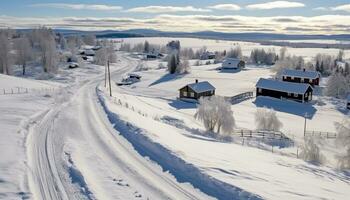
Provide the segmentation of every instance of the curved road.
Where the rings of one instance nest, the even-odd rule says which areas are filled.
[[[74,94],[69,101],[56,106],[52,109],[43,113],[36,119],[36,123],[31,129],[27,140],[28,174],[28,184],[35,199],[50,199],[54,200],[77,199],[117,199],[108,193],[109,188],[102,188],[107,180],[100,176],[105,174],[94,170],[99,167],[104,167],[111,176],[118,174],[137,191],[145,191],[144,195],[152,199],[203,199],[204,194],[186,185],[178,183],[173,177],[161,171],[159,167],[139,155],[125,139],[112,126],[98,101],[96,89],[103,81],[105,75],[100,75],[71,89]],[[79,191],[79,187],[74,186],[70,178],[67,163],[64,158],[67,140],[70,146],[74,146],[73,157],[78,158],[81,163],[89,162],[88,156],[84,156],[84,153],[75,153],[86,151],[99,161],[90,160],[91,166],[79,164],[76,167],[84,178],[86,185],[79,185],[85,188],[84,192]],[[124,56],[120,57],[123,66],[112,66],[113,79],[120,79],[122,75],[133,70],[136,61]]]

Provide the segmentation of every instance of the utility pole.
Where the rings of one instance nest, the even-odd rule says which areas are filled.
[[[107,63],[108,63],[107,67],[108,65],[108,74],[109,84],[109,88],[110,96],[112,97],[111,83],[110,70],[110,68],[109,59]]]
[[[107,65],[105,65],[105,89],[107,86]]]
[[[306,125],[307,113],[305,113],[304,120],[304,138],[306,135]]]

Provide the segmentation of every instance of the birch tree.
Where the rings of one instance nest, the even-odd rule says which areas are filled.
[[[278,119],[275,111],[271,109],[264,108],[260,108],[256,111],[255,116],[255,120],[256,126],[258,130],[277,131],[279,131],[282,126],[282,124],[279,119]]]
[[[22,74],[25,75],[26,71],[26,63],[32,59],[33,57],[33,52],[30,43],[29,39],[27,37],[24,37],[17,39],[14,46],[17,54],[16,53],[16,58],[17,64],[22,65]]]
[[[8,74],[10,73],[11,59],[10,50],[11,52],[11,46],[10,41],[5,31],[1,31],[0,34],[0,72],[4,74]]]
[[[231,104],[224,99],[223,97],[217,96],[213,96],[206,98],[202,98],[199,100],[199,104],[197,110],[195,114],[195,118],[203,122],[204,126],[205,127],[207,131],[214,132],[215,128],[218,134],[219,134],[221,130],[223,133],[231,133],[233,130],[235,126],[235,121],[233,116],[233,112],[231,109]]]

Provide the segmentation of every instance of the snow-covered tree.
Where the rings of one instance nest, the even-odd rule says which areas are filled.
[[[336,128],[337,132],[337,136],[336,143],[340,148],[344,148],[345,149],[345,153],[342,154],[338,156],[337,155],[339,166],[342,169],[350,169],[350,120],[348,119],[343,119],[345,120],[341,123],[335,123]]]
[[[242,50],[240,46],[239,45],[234,48],[231,48],[226,54],[226,58],[242,58]]]
[[[330,77],[329,77],[326,88],[325,93],[327,96],[331,96],[339,98],[344,97],[349,94],[350,90],[350,75],[344,75],[338,72],[336,72],[334,71]]]
[[[264,49],[253,49],[251,52],[250,58],[253,63],[260,64],[264,64],[271,65],[275,64],[275,63],[277,59],[277,55],[274,51],[273,49],[269,49],[267,53]]]
[[[275,111],[271,109],[263,108],[258,108],[255,114],[255,120],[256,126],[258,130],[277,131],[279,131],[282,126],[283,126],[282,122],[278,119]]]
[[[108,58],[107,53],[107,49],[104,47],[101,48],[95,52],[94,61],[95,64],[99,65],[103,65],[103,66],[107,64]]]
[[[286,47],[282,47],[280,50],[279,55],[279,60],[284,60],[287,56],[287,48]]]
[[[10,50],[11,52],[11,46],[9,38],[5,31],[0,31],[0,72],[4,74],[8,74],[10,73],[11,59]]]
[[[301,148],[300,157],[304,160],[308,162],[318,163],[319,164],[324,162],[325,160],[325,158],[321,153],[319,146],[316,144],[315,139],[315,138],[311,136],[309,137],[305,137],[303,146]]]
[[[144,52],[148,53],[149,51],[150,53],[150,45],[148,41],[146,40],[144,44]]]
[[[235,122],[231,108],[231,104],[222,97],[218,96],[213,96],[206,98],[202,98],[199,100],[199,104],[197,108],[197,112],[195,114],[195,118],[202,121],[207,131],[215,132],[214,131],[216,127],[218,134],[221,130],[224,133],[231,133],[233,130],[235,126]]]
[[[286,69],[301,69],[305,68],[304,60],[303,58],[299,56],[288,56],[283,59],[281,59],[277,60],[273,68],[272,67],[272,71],[276,72],[277,76],[278,76]]]
[[[26,63],[32,59],[33,57],[33,51],[31,47],[29,39],[26,37],[21,37],[23,38],[19,38],[15,41],[15,45],[14,45],[16,52],[16,60],[17,64],[22,65],[22,74],[25,75],[26,69]]]
[[[337,61],[343,61],[344,55],[344,53],[345,55],[344,50],[339,50],[337,57]]]
[[[183,59],[183,61],[182,59],[176,69],[177,74],[178,73],[188,73],[190,72],[190,68],[189,61],[187,59]]]
[[[40,43],[41,55],[41,60],[44,70],[44,72],[50,72],[48,73],[56,72],[57,68],[58,58],[58,53],[56,47],[55,37],[54,36],[51,32],[43,30],[41,39],[39,45]]]
[[[82,38],[84,44],[93,46],[96,45],[96,36],[93,34],[88,34],[84,36],[83,39]]]
[[[167,63],[168,70],[170,74],[174,74],[176,72],[177,66],[177,61],[176,56],[177,55],[174,54],[170,55],[170,56],[168,60],[168,65]]]
[[[182,48],[180,52],[181,57],[188,59],[194,59],[195,57],[195,56],[194,52],[192,48]]]
[[[96,51],[94,59],[95,64],[102,65],[106,65],[108,61],[111,63],[115,63],[117,60],[116,54],[114,49],[114,45],[111,41],[105,40],[101,42],[102,48]]]

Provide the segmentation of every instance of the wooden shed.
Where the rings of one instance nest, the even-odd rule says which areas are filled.
[[[267,96],[282,99],[288,99],[300,102],[307,102],[312,100],[313,93],[313,89],[311,85],[310,84],[302,83],[287,82],[269,79],[266,79],[260,78],[256,85],[256,96]]]
[[[319,85],[320,79],[320,73],[316,71],[311,71],[303,69],[304,70],[293,70],[287,69],[283,71],[281,75],[282,75],[282,80],[287,82],[306,83],[312,85],[312,86]]]
[[[215,95],[215,87],[212,85],[207,81],[198,82],[198,80],[196,80],[195,83],[189,84],[179,89],[179,97],[182,98],[186,98],[198,100],[199,99],[202,97],[207,97]]]

